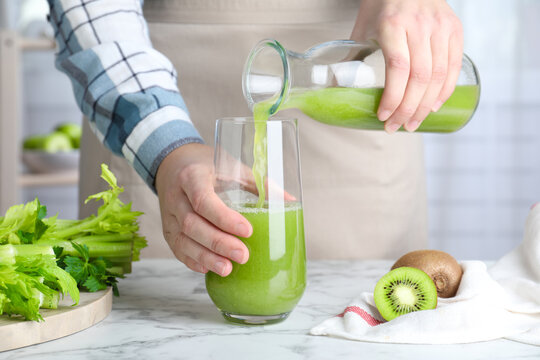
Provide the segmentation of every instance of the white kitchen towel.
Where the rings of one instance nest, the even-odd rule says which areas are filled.
[[[366,292],[356,299],[340,314],[323,322],[309,331],[313,335],[326,335],[362,341],[390,343],[435,344],[469,343],[503,338],[540,346],[540,206],[536,206],[530,212],[525,225],[524,239],[520,245],[489,268],[481,261],[462,261],[461,265],[464,271],[459,290],[454,298],[439,298],[437,309],[410,313],[399,317],[389,322],[383,320],[375,305],[372,292]]]

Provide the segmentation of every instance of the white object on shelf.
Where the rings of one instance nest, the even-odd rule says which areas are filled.
[[[52,173],[73,170],[77,170],[79,165],[79,151],[50,153],[36,150],[23,150],[22,157],[23,162],[29,169],[33,173]]]

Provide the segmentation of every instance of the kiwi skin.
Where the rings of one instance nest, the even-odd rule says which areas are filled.
[[[442,251],[434,250],[418,250],[407,253],[397,260],[391,269],[403,267],[411,267],[419,269],[428,274],[436,285],[438,296],[442,298],[447,298],[455,296],[459,286],[463,272],[461,267],[456,260],[450,255]]]

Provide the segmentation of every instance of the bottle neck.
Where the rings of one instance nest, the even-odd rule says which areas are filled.
[[[252,111],[256,103],[265,103],[271,115],[278,111],[287,101],[293,88],[296,94],[302,91],[331,87],[360,87],[377,86],[377,78],[380,82],[379,87],[383,87],[384,73],[384,61],[381,54],[379,61],[375,60],[375,64],[368,65],[364,63],[365,58],[379,48],[373,43],[358,43],[348,40],[336,40],[317,45],[302,53],[298,53],[287,50],[277,41],[273,39],[266,39],[259,42],[253,49],[249,55],[244,68],[242,85],[244,96]]]
[[[243,94],[249,106],[252,111],[255,104],[264,102],[272,104],[269,111],[273,115],[287,99],[291,88],[291,59],[285,48],[277,41],[273,39],[266,39],[259,42],[253,49],[247,59],[244,69],[242,82]]]

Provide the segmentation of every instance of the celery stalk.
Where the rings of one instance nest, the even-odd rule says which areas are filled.
[[[91,242],[113,242],[130,241],[134,239],[134,233],[124,233],[122,234],[111,234],[95,235],[91,235],[80,237],[73,238],[72,241],[75,241],[79,243],[85,243],[87,244]]]
[[[84,244],[88,246],[90,257],[94,258],[101,256],[107,258],[112,257],[114,258],[119,257],[131,259],[132,253],[133,243],[128,241],[118,242],[84,242],[77,241],[78,244]],[[41,245],[48,245],[49,247],[56,246],[64,248],[62,254],[72,256],[80,256],[73,246],[71,241],[49,241],[45,240],[40,242]]]
[[[119,265],[115,265],[113,264],[112,266],[107,268],[107,270],[111,273],[116,275],[120,275],[120,276],[125,274],[126,273],[124,270],[123,266]]]
[[[40,308],[49,309],[57,309],[59,303],[60,295],[61,294],[57,293],[52,295],[47,295],[41,294],[41,297]]]

